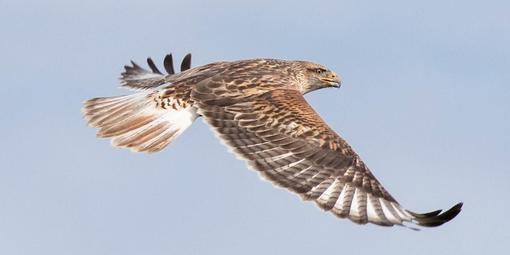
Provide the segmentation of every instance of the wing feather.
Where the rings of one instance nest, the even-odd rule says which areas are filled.
[[[163,74],[158,68],[154,62],[151,58],[147,58],[147,63],[150,69],[150,71],[143,68],[137,64],[133,61],[131,61],[131,66],[128,65],[124,66],[125,71],[121,73],[121,77],[120,77],[122,86],[132,89],[137,90],[146,90],[154,88],[165,85],[167,86],[171,85],[167,78],[175,74],[173,63],[173,59],[172,54],[167,54],[164,59],[164,68],[168,75]],[[181,65],[181,72],[187,70],[191,68],[191,54],[187,54],[183,59]]]
[[[460,212],[460,206],[452,208],[446,216],[431,214],[416,214],[402,208],[399,204],[383,187],[347,143],[332,130],[325,123],[306,102],[300,92],[294,90],[278,89],[263,91],[257,95],[251,92],[241,95],[231,91],[227,96],[217,97],[215,91],[224,89],[226,85],[220,85],[221,81],[212,79],[207,83],[196,87],[192,94],[192,98],[198,105],[198,111],[226,145],[235,153],[261,174],[266,179],[278,186],[286,188],[298,194],[305,200],[314,200],[319,207],[341,218],[348,218],[354,222],[361,224],[372,223],[384,226],[402,225],[406,222],[412,222],[424,226],[431,226],[444,223]]]

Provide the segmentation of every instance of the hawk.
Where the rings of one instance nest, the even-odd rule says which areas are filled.
[[[99,129],[96,136],[110,138],[114,146],[127,148],[137,152],[157,152],[164,148],[186,130],[197,118],[202,117],[226,146],[265,179],[277,186],[285,188],[297,194],[304,200],[314,201],[319,207],[341,218],[347,218],[358,224],[372,223],[383,226],[414,224],[427,227],[439,226],[451,220],[461,211],[462,203],[457,204],[447,211],[438,210],[427,213],[417,213],[403,208],[397,201],[380,183],[360,158],[346,142],[329,127],[304,99],[303,94],[322,88],[340,87],[340,78],[325,66],[307,61],[294,61],[271,59],[257,59],[215,62],[191,69],[191,55],[189,54],[182,60],[181,72],[175,73],[171,54],[164,58],[165,75],[160,71],[151,58],[146,59],[150,70],[146,70],[132,61],[121,75],[122,86],[138,92],[123,96],[94,98],[85,102],[82,110],[89,126]]]

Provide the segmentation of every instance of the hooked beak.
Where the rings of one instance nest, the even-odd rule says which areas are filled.
[[[338,81],[334,83],[332,83],[332,87],[339,88],[341,87],[341,83],[342,82]]]
[[[320,79],[324,82],[330,85],[331,87],[340,88],[341,84],[341,80],[340,79],[337,75],[333,73],[333,75],[327,78]]]

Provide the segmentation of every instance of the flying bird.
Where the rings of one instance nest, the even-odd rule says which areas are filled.
[[[265,179],[277,186],[285,188],[297,194],[304,200],[314,201],[319,207],[341,218],[347,218],[358,224],[370,223],[386,226],[414,224],[427,227],[439,226],[451,220],[461,211],[462,203],[458,203],[446,211],[438,210],[427,213],[417,213],[403,208],[397,201],[380,183],[350,146],[324,122],[302,96],[306,93],[323,88],[340,87],[340,78],[332,71],[322,65],[307,61],[294,61],[271,59],[257,59],[216,62],[191,68],[191,54],[186,55],[181,64],[180,72],[176,74],[171,53],[163,61],[166,74],[162,73],[151,58],[146,59],[150,70],[146,70],[132,61],[121,75],[122,86],[138,92],[123,96],[94,98],[85,102],[82,110],[88,125],[99,129],[96,136],[110,138],[114,146],[127,148],[137,152],[157,152],[164,148],[186,130],[197,118],[202,117],[227,147]]]

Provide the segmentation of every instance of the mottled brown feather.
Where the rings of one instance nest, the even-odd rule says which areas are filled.
[[[336,189],[332,190],[331,196],[316,201],[323,209],[328,210],[332,209],[346,183],[349,184],[344,203],[340,209],[332,212],[341,217],[349,217],[360,224],[368,222],[366,210],[367,193],[390,202],[396,202],[394,198],[389,195],[364,165],[348,144],[331,129],[306,102],[299,91],[287,89],[274,89],[255,97],[248,95],[249,100],[233,100],[227,97],[228,105],[217,100],[209,100],[209,96],[204,96],[204,92],[212,93],[213,90],[197,89],[192,96],[193,100],[199,101],[199,112],[234,151],[244,158],[265,177],[277,185],[285,187],[301,195],[305,199],[317,199],[329,186],[325,185],[329,179],[329,185],[335,180],[342,181],[335,183]],[[359,211],[359,216],[349,214],[352,197],[356,189],[360,190],[357,199],[361,202],[355,210]],[[321,185],[325,186],[319,191],[313,188]],[[384,224],[391,224],[383,218],[379,220]]]
[[[130,148],[136,151],[154,152],[162,149],[192,123],[201,114],[226,145],[266,179],[278,186],[286,188],[298,194],[305,200],[312,200],[321,208],[339,217],[346,218],[360,224],[372,223],[384,226],[400,225],[410,221],[423,226],[438,226],[454,218],[461,211],[461,202],[444,213],[437,211],[421,214],[404,210],[377,180],[348,144],[327,125],[303,98],[303,94],[324,87],[316,82],[305,81],[310,71],[317,70],[318,65],[303,61],[286,61],[271,59],[258,59],[227,62],[218,62],[191,68],[191,55],[186,55],[181,64],[181,73],[174,74],[172,55],[166,55],[163,66],[169,75],[163,75],[149,57],[147,62],[151,71],[146,70],[133,62],[131,66],[126,66],[121,78],[123,85],[135,89],[148,91],[145,97],[134,95],[121,97],[92,99],[86,102],[83,110],[90,125],[99,128],[98,136],[112,138],[112,143],[117,146]],[[178,113],[184,113],[185,119]]]

